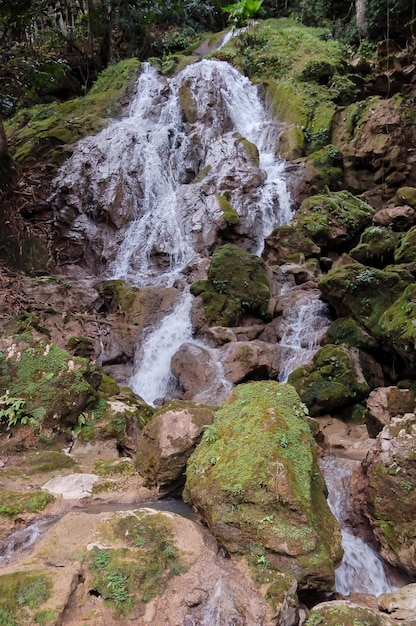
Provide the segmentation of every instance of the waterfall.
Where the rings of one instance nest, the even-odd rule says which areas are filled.
[[[203,59],[188,66],[171,78],[161,76],[151,64],[143,63],[127,116],[113,122],[97,135],[81,140],[53,183],[58,206],[76,213],[69,235],[77,252],[89,246],[91,254],[87,256],[103,267],[107,278],[125,280],[136,287],[153,286],[186,288],[198,263],[210,256],[226,223],[219,198],[225,197],[238,216],[240,222],[234,227],[249,251],[261,254],[264,239],[275,226],[289,222],[293,211],[286,183],[286,162],[275,155],[281,127],[267,112],[257,86],[225,61]],[[135,392],[151,401],[164,396],[163,387],[172,381],[168,373],[172,352],[191,337],[191,321],[184,316],[191,311],[190,296],[186,297],[160,326],[144,333],[137,349],[131,386]]]
[[[349,487],[350,476],[355,467],[359,465],[359,461],[352,460],[335,457],[328,457],[319,463],[328,488],[328,505],[341,526],[344,555],[341,565],[336,569],[336,591],[348,597],[351,593],[362,593],[377,596],[396,589],[388,582],[382,561],[375,551],[361,539],[355,536],[348,527],[348,511],[351,506]]]
[[[330,323],[327,307],[319,298],[319,290],[312,292],[300,292],[295,306],[290,306],[283,316],[283,333],[280,344],[282,348],[281,359],[281,368],[279,374],[280,382],[286,382],[291,372],[299,366],[308,362],[318,349]]]
[[[160,325],[152,329],[145,339],[138,345],[135,360],[134,372],[129,383],[131,388],[137,393],[149,404],[153,405],[156,400],[164,397],[169,387],[174,381],[170,369],[170,361],[183,342],[192,340],[192,329],[190,323],[190,313],[193,297],[188,293],[184,293],[179,299],[173,311],[164,317]]]

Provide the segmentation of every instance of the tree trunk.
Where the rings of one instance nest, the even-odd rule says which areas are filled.
[[[356,22],[357,26],[358,34],[361,40],[367,36],[366,11],[366,0],[355,0],[356,16]]]

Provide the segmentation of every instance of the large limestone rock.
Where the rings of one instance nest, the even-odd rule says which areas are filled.
[[[174,401],[167,404],[155,414],[151,421],[144,427],[137,447],[136,464],[138,470],[145,479],[148,486],[156,487],[163,492],[170,492],[184,483],[184,472],[186,463],[201,435],[205,425],[211,424],[213,417],[213,409],[207,406],[178,401]]]
[[[343,408],[353,404],[367,397],[371,389],[383,379],[381,368],[372,357],[356,348],[351,348],[345,345],[336,346],[329,344],[319,350],[314,356],[312,362],[296,369],[289,377],[289,382],[294,385],[302,400],[308,407],[311,415],[315,416]]]
[[[330,602],[324,602],[314,606],[311,611],[310,616],[306,623],[307,626],[315,624],[319,624],[319,626],[338,626],[338,624],[352,625],[365,624],[369,626],[395,626],[396,621],[372,609],[347,600],[338,600]]]
[[[414,393],[408,389],[400,389],[394,386],[378,388],[372,391],[367,400],[367,408],[366,421],[372,436],[376,436],[383,428],[384,426],[388,425],[393,417],[413,411],[415,402]]]
[[[339,528],[326,503],[324,483],[316,460],[314,444],[302,404],[293,387],[272,381],[239,385],[217,413],[212,426],[206,429],[202,440],[188,462],[184,496],[200,514],[220,544],[233,554],[242,553],[271,576],[276,572],[286,572],[295,577],[301,587],[330,590],[334,583],[334,567],[341,557]]]
[[[218,350],[223,365],[225,377],[234,384],[250,380],[258,380],[270,378],[276,378],[279,372],[281,350],[280,345],[257,340],[251,341],[241,341],[229,343]]]
[[[401,417],[392,418],[389,424],[378,434],[376,446],[363,463],[363,468],[367,477],[366,514],[381,546],[381,554],[389,563],[406,571],[413,577],[416,573],[416,543],[414,529],[414,513],[416,505],[416,462],[415,458],[416,428],[416,417],[414,413],[409,413]]]
[[[414,626],[416,623],[416,584],[412,584],[406,585],[400,589],[389,593],[382,594],[378,599],[378,605],[379,609],[388,613],[391,614],[394,619],[405,623],[409,626]]]
[[[182,390],[182,399],[210,404],[219,402],[218,398],[223,398],[230,390],[230,386],[223,377],[222,370],[218,362],[218,356],[213,351],[194,343],[184,343],[171,359],[171,371],[176,377]]]

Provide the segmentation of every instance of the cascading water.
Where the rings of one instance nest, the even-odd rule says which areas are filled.
[[[99,134],[81,141],[56,180],[56,189],[65,189],[65,206],[76,206],[79,214],[73,223],[74,240],[87,242],[108,277],[123,279],[135,286],[176,286],[186,290],[187,274],[200,260],[210,255],[225,222],[219,199],[224,196],[239,216],[238,228],[249,251],[260,254],[265,237],[275,226],[290,221],[292,208],[285,180],[285,162],[275,156],[280,127],[267,113],[256,86],[229,64],[216,60],[202,60],[188,66],[171,79],[160,76],[151,65],[144,63],[127,117],[112,124]],[[143,366],[137,362],[131,384],[136,392],[152,401],[163,394],[161,381],[167,382],[166,367],[154,359],[156,344],[158,353],[165,349],[163,341],[146,334],[145,341],[136,353]],[[175,345],[180,345],[179,327],[183,330],[182,341],[189,340],[191,325],[184,322],[182,300],[170,320],[179,315],[181,322],[175,329]],[[170,321],[168,320],[152,333],[169,335]],[[168,369],[173,345],[171,340],[165,356]],[[159,380],[150,386],[149,379],[155,377]]]
[[[382,561],[375,551],[359,537],[354,536],[348,527],[348,511],[351,506],[349,490],[349,483],[352,472],[359,463],[358,461],[334,457],[328,457],[319,463],[328,488],[328,503],[331,510],[339,522],[342,532],[342,543],[344,550],[344,556],[341,564],[336,571],[336,591],[348,597],[351,593],[362,593],[378,596],[396,589],[390,584],[386,576]]]
[[[280,382],[286,382],[291,372],[299,366],[308,362],[318,349],[330,323],[326,304],[319,299],[319,293],[316,289],[314,292],[300,292],[295,306],[290,307],[283,317],[283,334],[280,343],[282,349],[281,356],[281,368],[279,374]]]

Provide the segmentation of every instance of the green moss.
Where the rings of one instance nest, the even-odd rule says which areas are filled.
[[[135,471],[134,466],[130,459],[126,458],[122,458],[115,461],[96,461],[94,465],[94,473],[98,475],[103,477],[107,476],[134,475]]]
[[[185,122],[192,123],[196,122],[197,116],[197,112],[196,103],[193,96],[191,89],[189,85],[189,81],[187,81],[181,85],[179,89],[179,99],[182,111],[183,117]]]
[[[312,609],[307,621],[305,622],[305,626],[339,626],[343,625],[360,626],[381,626],[385,623],[384,618],[372,610],[356,605],[351,606],[343,604],[337,605],[335,601]]]
[[[233,135],[237,140],[244,148],[250,161],[258,167],[259,165],[259,154],[257,146],[253,143],[248,140],[244,137],[238,134]]]
[[[51,472],[54,471],[60,471],[64,469],[74,469],[76,462],[70,457],[63,452],[51,451],[44,451],[40,452],[36,452],[29,454],[28,461],[29,468],[28,473],[30,474]]]
[[[192,293],[199,291],[203,296],[204,310],[209,321],[213,323],[229,322],[223,325],[235,325],[244,313],[250,313],[265,316],[270,296],[270,285],[265,265],[262,259],[243,250],[232,244],[228,244],[217,249],[212,257],[208,273],[208,284],[200,281],[192,286]]]
[[[378,346],[378,342],[353,319],[349,317],[342,317],[344,318],[339,318],[332,323],[327,334],[327,339],[328,343],[338,345],[345,344],[368,351],[375,350]]]
[[[38,158],[42,155],[54,153],[54,159],[63,160],[65,153],[65,148],[84,137],[98,132],[105,124],[105,119],[120,113],[119,102],[131,85],[133,80],[137,75],[140,65],[138,59],[127,59],[103,71],[87,95],[64,103],[53,102],[47,105],[40,105],[20,111],[7,123],[7,130],[10,141],[11,152],[16,160],[21,163]]]
[[[403,204],[408,205],[416,209],[416,188],[412,187],[401,187],[396,194],[397,204]]]
[[[308,157],[305,162],[308,174],[309,184],[320,194],[329,190],[336,191],[343,188],[343,159],[342,154],[334,145],[328,145],[315,152]]]
[[[20,492],[8,490],[0,486],[0,516],[14,518],[25,513],[34,513],[42,511],[47,507],[47,505],[54,501],[54,496],[48,493],[42,491]]]
[[[34,337],[27,333],[16,338],[13,349],[14,357],[3,363],[0,369],[0,380],[3,387],[9,390],[11,396],[22,398],[25,402],[25,411],[39,422],[54,428],[75,424],[78,416],[87,406],[95,400],[96,393],[94,387],[101,381],[101,376],[97,369],[85,359],[74,357],[58,346],[48,341]]]
[[[304,408],[293,387],[272,381],[239,385],[230,397],[216,413],[213,424],[205,430],[202,440],[188,461],[187,478],[184,495],[202,514],[217,539],[230,551],[249,554],[254,544],[262,548],[272,569],[280,569],[279,548],[283,542],[289,553],[297,554],[303,573],[311,568],[311,553],[319,553],[320,566],[328,573],[332,568],[325,537],[314,529],[324,526],[331,537],[336,525],[328,511],[324,495],[322,476],[317,465],[312,438]],[[299,571],[290,558],[284,562],[299,580]],[[316,515],[321,520],[315,527]]]
[[[380,320],[380,330],[389,342],[394,348],[406,361],[415,362],[414,356],[416,341],[416,329],[414,321],[416,317],[416,284],[411,284],[405,290],[401,296],[385,311]]]
[[[209,164],[208,164],[198,172],[197,176],[192,180],[192,183],[196,183],[200,182],[205,178],[212,168],[213,167]]]
[[[336,346],[329,344],[318,350],[311,363],[296,369],[289,377],[289,381],[296,389],[303,401],[309,408],[311,415],[315,416],[347,406],[365,398],[370,393],[370,387],[360,371],[359,354],[357,350],[348,349],[344,346]]]
[[[20,626],[36,624],[40,624],[40,621],[34,621],[35,617],[34,611],[45,602],[47,601],[51,594],[52,586],[51,578],[47,573],[32,571],[26,571],[0,576],[0,624],[7,626]]]
[[[218,194],[217,192],[216,197],[217,199],[227,225],[234,225],[239,223],[240,219],[238,214],[232,206],[227,197],[226,194]]]
[[[135,300],[138,291],[138,289],[130,286],[121,279],[114,279],[103,282],[99,290],[100,295],[102,296],[108,308],[114,310],[118,307],[124,312],[128,312],[131,308]]]
[[[161,513],[151,513],[141,510],[114,516],[110,521],[102,524],[97,532],[102,532],[107,541],[115,540],[120,547],[116,549],[105,549],[94,548],[90,553],[88,565],[92,573],[95,587],[108,605],[118,614],[128,614],[134,609],[143,614],[145,603],[164,592],[167,581],[174,576],[185,571],[180,553],[174,542],[171,521]]]
[[[360,237],[359,243],[350,251],[350,255],[360,263],[382,267],[392,260],[394,251],[398,243],[400,235],[389,228],[378,226],[370,226],[364,230]]]
[[[408,277],[403,279],[401,275],[393,271],[385,271],[358,264],[348,264],[329,271],[327,275],[319,281],[319,287],[323,294],[324,299],[332,305],[339,317],[350,317],[377,339],[386,338],[386,330],[380,326],[382,316],[402,294],[408,283]]]
[[[357,233],[370,221],[374,210],[371,206],[346,191],[341,191],[327,195],[316,195],[304,200],[293,221],[293,225],[299,228],[318,245],[328,250],[336,249],[340,242],[344,243],[352,240]]]
[[[401,238],[394,253],[394,262],[398,264],[403,263],[414,263],[416,260],[416,226],[411,227]]]

